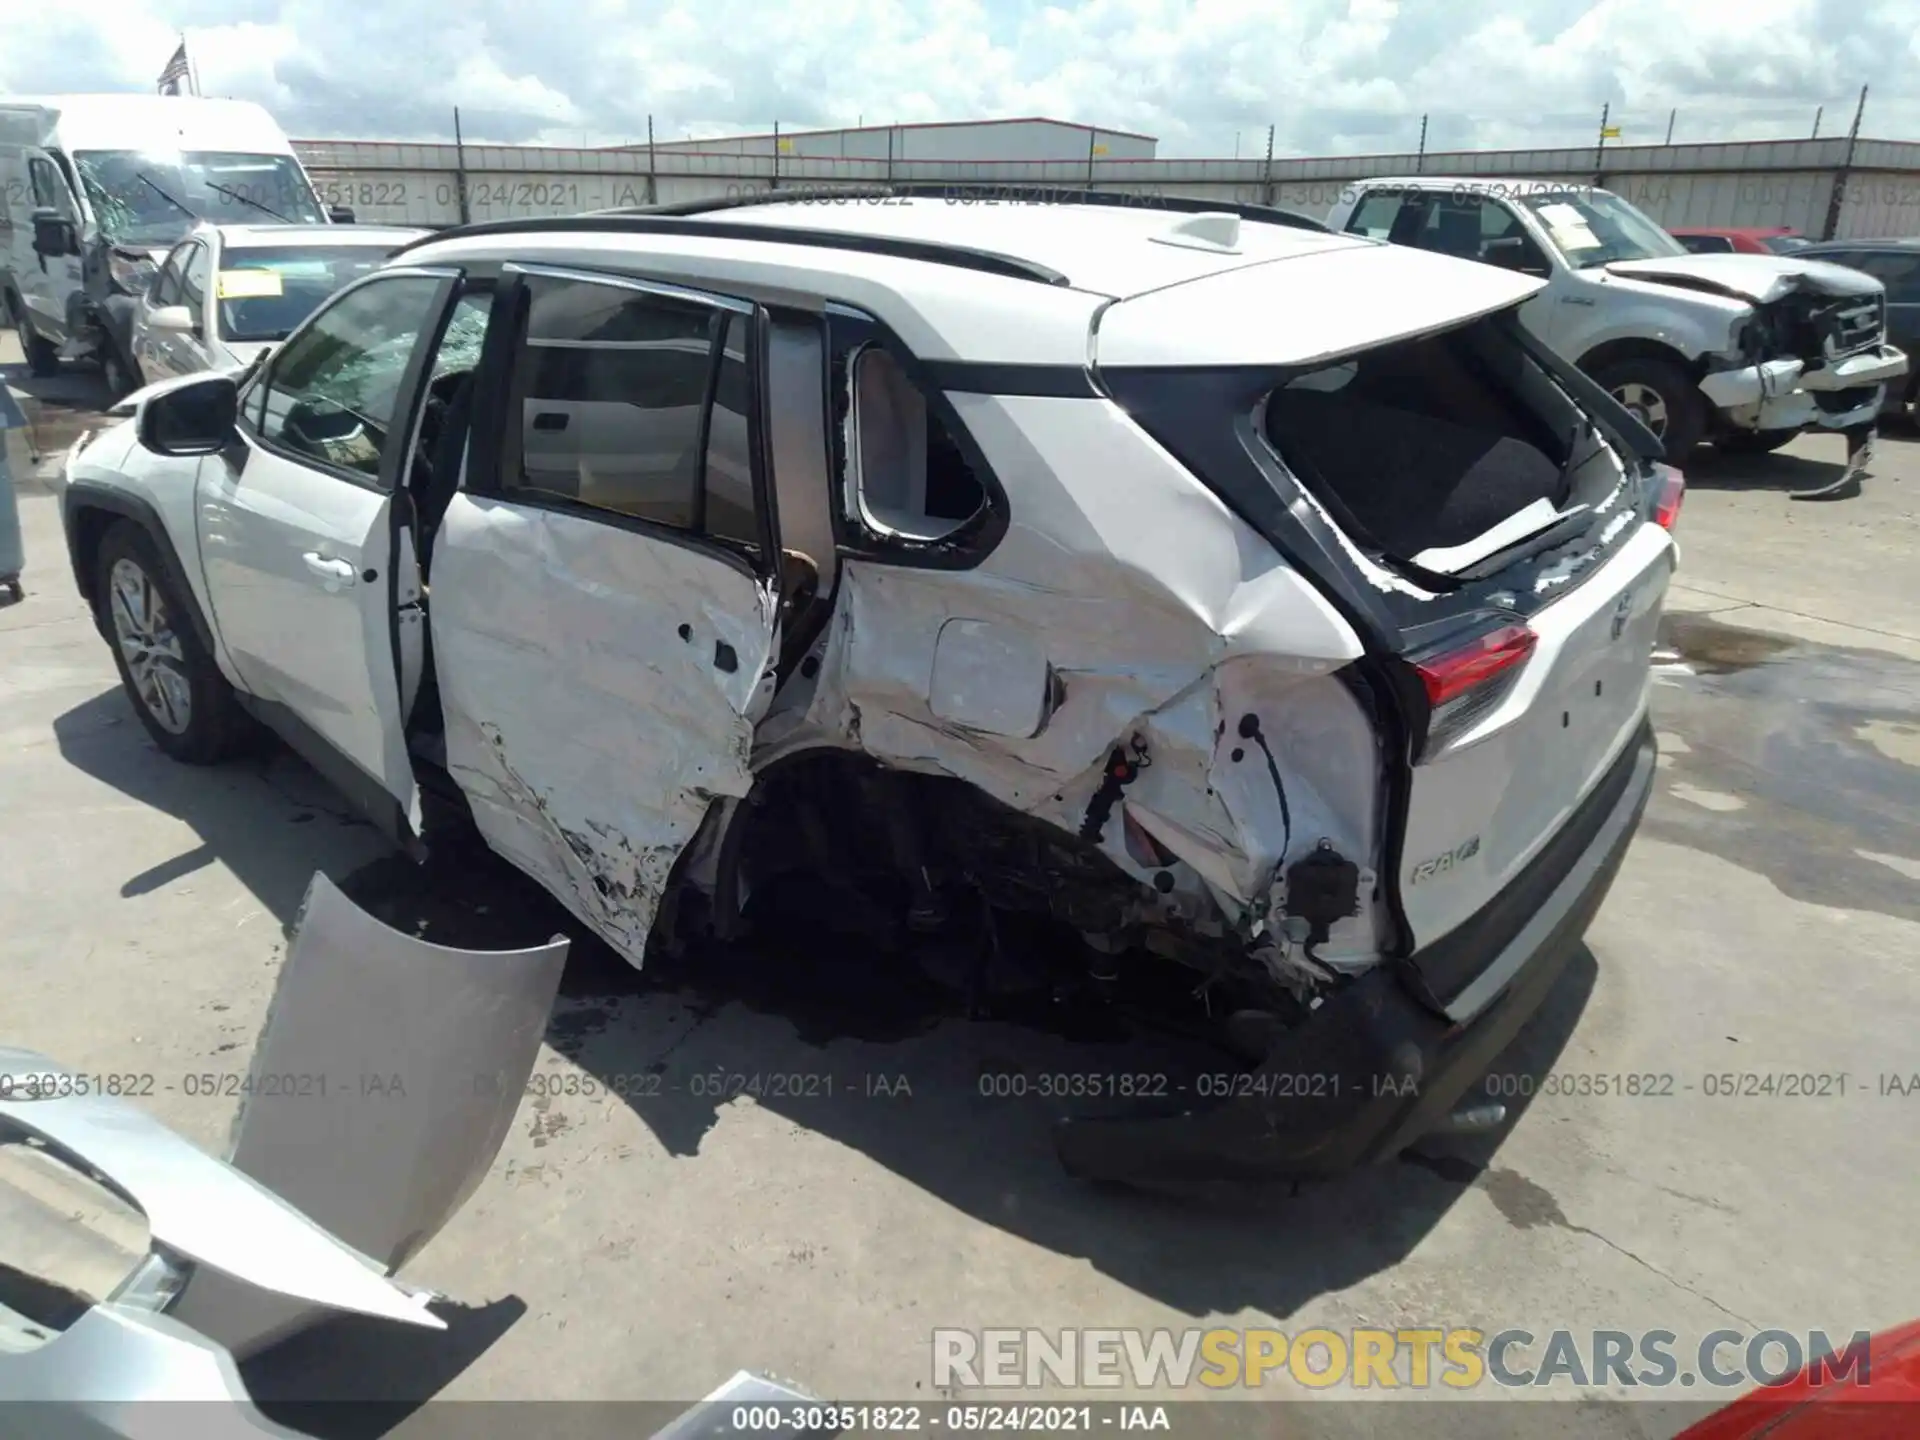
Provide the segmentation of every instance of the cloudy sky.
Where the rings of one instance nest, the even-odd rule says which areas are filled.
[[[1626,143],[1658,143],[1678,106],[1677,141],[1806,136],[1823,104],[1822,135],[1845,131],[1861,84],[1871,85],[1864,134],[1920,138],[1920,4],[1910,0],[1112,0],[566,0],[546,6],[521,0],[117,0],[111,11],[75,0],[15,0],[0,51],[0,94],[150,89],[183,31],[206,94],[259,100],[298,138],[449,138],[456,104],[469,140],[596,145],[644,138],[650,113],[661,139],[752,130],[1040,114],[1157,134],[1163,157],[1262,153],[1271,122],[1279,154],[1336,154],[1411,149],[1429,112],[1429,149],[1587,143],[1607,102]]]

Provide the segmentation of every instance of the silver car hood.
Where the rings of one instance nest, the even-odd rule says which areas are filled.
[[[1681,256],[1613,262],[1604,267],[1609,273],[1631,279],[1669,284],[1764,304],[1798,291],[1837,296],[1870,295],[1883,291],[1881,282],[1859,271],[1822,261],[1747,254],[1691,254]]]

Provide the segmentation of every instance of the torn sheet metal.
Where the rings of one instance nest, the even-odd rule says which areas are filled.
[[[1371,724],[1335,672],[1362,652],[1357,636],[1315,591],[1171,458],[1120,512],[1075,489],[1103,487],[1110,472],[1142,464],[1137,432],[1121,412],[1045,397],[954,397],[982,447],[1034,452],[1020,509],[1005,540],[967,579],[963,614],[974,629],[1028,636],[1039,649],[1008,671],[1022,677],[1019,695],[977,698],[964,724],[942,661],[957,609],[951,575],[854,561],[843,564],[835,618],[808,717],[810,729],[900,768],[959,777],[1019,811],[1096,842],[1114,863],[1142,882],[1142,904],[1203,924],[1251,924],[1269,902],[1270,875],[1281,860],[1329,839],[1348,856],[1372,855],[1379,769]],[[1339,929],[1332,949],[1377,954],[1371,915]],[[1128,842],[1130,823],[1144,830],[1181,862],[1169,870]],[[1043,672],[1056,681],[1036,731],[1029,733]],[[1236,729],[1251,714],[1274,759]]]
[[[26,1353],[8,1355],[0,1340],[0,1437],[8,1440],[177,1440],[189,1433],[198,1440],[301,1440],[298,1433],[271,1422],[254,1407],[228,1351],[169,1317],[114,1304],[95,1305],[68,1329]],[[179,1408],[182,1402],[196,1402],[188,1412]]]
[[[110,1095],[60,1092],[84,1087],[65,1066],[30,1051],[0,1048],[0,1095],[0,1127],[38,1138],[59,1156],[103,1175],[146,1215],[154,1245],[259,1289],[311,1306],[391,1319],[432,1328],[444,1328],[421,1297],[407,1293],[297,1209],[259,1183],[201,1151],[138,1108]],[[310,1163],[337,1167],[338,1156],[321,1154]]]
[[[500,1151],[535,1061],[561,977],[569,942],[562,937],[526,951],[480,952],[442,947],[395,931],[366,914],[320,873],[311,883],[250,1068],[233,1131],[229,1164],[280,1196],[374,1263],[374,1275],[394,1273],[430,1241],[471,1197]],[[221,1341],[243,1359],[321,1317],[312,1307],[201,1271],[190,1278],[168,1313]]]
[[[637,966],[670,872],[715,798],[744,796],[751,786],[752,710],[773,647],[774,599],[765,584],[719,558],[580,517],[463,495],[451,504],[436,538],[432,574],[432,643],[446,724],[447,762],[489,847],[531,875]]]

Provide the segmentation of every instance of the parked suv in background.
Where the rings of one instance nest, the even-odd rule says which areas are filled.
[[[1882,283],[1886,290],[1887,339],[1911,358],[1920,348],[1920,238],[1836,240],[1809,245],[1802,253],[1807,257],[1860,270]],[[1910,369],[1904,384],[1889,384],[1882,415],[1906,415],[1909,419],[1920,406],[1920,374]]]
[[[333,292],[370,271],[395,248],[430,233],[422,229],[347,225],[203,225],[170,251],[146,291],[135,298],[131,327],[131,351],[137,385],[209,369],[241,369],[285,337]]]
[[[1377,178],[1356,182],[1329,215],[1329,227],[1504,267],[1548,281],[1521,312],[1529,328],[1598,381],[1662,440],[1669,460],[1678,464],[1702,438],[1733,452],[1771,451],[1804,431],[1848,431],[1850,462],[1868,446],[1885,387],[1909,374],[1906,355],[1885,343],[1884,289],[1862,273],[1792,255],[1694,255],[1627,200],[1601,189],[1545,179]]]
[[[1609,886],[1653,783],[1648,677],[1682,486],[1626,412],[1517,322],[1538,280],[1325,230],[1282,212],[1072,195],[999,206],[906,188],[467,226],[412,245],[331,299],[250,372],[159,385],[69,461],[62,510],[76,578],[154,742],[192,763],[230,754],[250,719],[269,723],[418,854],[436,795],[637,967],[654,947],[792,929],[783,895],[863,923],[875,967],[913,962],[883,937],[945,928],[994,953],[1207,1043],[1215,1087],[1128,1090],[1154,1113],[1074,1121],[1060,1131],[1062,1158],[1085,1175],[1324,1174],[1390,1156],[1437,1127],[1545,996]],[[1005,924],[1037,927],[1045,943],[1000,947]]]

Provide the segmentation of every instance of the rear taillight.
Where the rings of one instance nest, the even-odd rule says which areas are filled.
[[[1683,503],[1685,488],[1683,473],[1676,468],[1662,464],[1653,465],[1655,480],[1651,515],[1655,523],[1670,531],[1674,528]]]
[[[1423,755],[1431,755],[1485,717],[1510,690],[1536,645],[1538,636],[1525,624],[1509,623],[1462,642],[1454,642],[1409,660],[1424,688],[1429,711]]]

